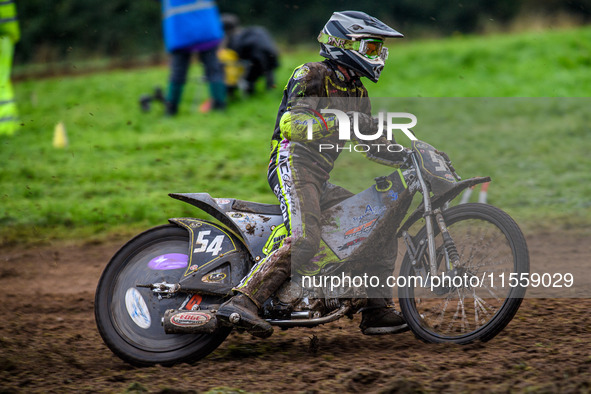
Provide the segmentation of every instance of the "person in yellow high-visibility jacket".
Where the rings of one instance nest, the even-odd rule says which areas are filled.
[[[16,10],[15,0],[0,0],[0,135],[6,134],[11,135],[16,131],[18,124],[18,114],[12,86],[10,80],[11,70],[15,43],[20,39],[20,32]]]

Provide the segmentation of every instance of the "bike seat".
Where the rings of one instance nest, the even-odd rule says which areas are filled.
[[[201,209],[222,221],[224,221],[217,216],[216,212],[226,212],[233,211],[256,214],[281,215],[281,209],[279,204],[269,204],[233,199],[218,198],[214,199],[207,193],[170,193],[169,196],[176,199],[187,202]]]
[[[253,202],[235,199],[232,204],[232,209],[236,211],[248,213],[258,214],[277,215],[281,215],[281,210],[280,205],[274,204],[269,204]]]

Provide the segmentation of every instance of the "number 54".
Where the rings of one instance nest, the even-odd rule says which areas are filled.
[[[196,245],[200,245],[199,247],[194,249],[194,253],[204,252],[213,254],[211,256],[217,256],[220,252],[222,248],[222,244],[224,239],[224,235],[218,235],[211,241],[205,238],[207,236],[212,232],[210,231],[200,231],[197,236]]]

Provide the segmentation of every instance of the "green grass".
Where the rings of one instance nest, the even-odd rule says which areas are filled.
[[[129,232],[166,222],[167,217],[195,216],[198,210],[168,197],[168,192],[207,192],[218,197],[228,196],[264,202],[275,202],[266,182],[267,154],[281,94],[281,88],[232,103],[225,113],[198,114],[197,105],[206,96],[206,86],[200,81],[201,68],[193,67],[179,117],[165,118],[160,107],[147,114],[141,113],[136,99],[157,85],[165,85],[168,71],[162,67],[20,82],[15,87],[23,127],[12,137],[0,136],[0,240],[5,241],[101,236],[117,231]],[[379,84],[366,83],[372,97],[398,97],[395,103],[417,112],[420,121],[415,130],[421,138],[449,153],[462,176],[491,175],[494,180],[489,193],[490,202],[510,212],[522,223],[531,227],[586,228],[590,222],[591,116],[588,111],[590,99],[560,99],[555,97],[589,97],[591,92],[591,27],[573,30],[508,36],[465,37],[423,42],[397,42],[389,46],[391,55]],[[283,55],[281,68],[277,73],[278,85],[282,87],[296,65],[320,59],[316,51],[301,50]],[[59,121],[65,124],[70,146],[56,150],[52,145],[54,128]],[[527,101],[496,99],[489,102],[461,97],[548,97]],[[338,180],[355,168],[345,160],[335,176]]]

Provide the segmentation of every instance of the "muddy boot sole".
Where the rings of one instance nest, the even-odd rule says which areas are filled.
[[[409,328],[407,324],[403,324],[403,325],[391,327],[369,327],[362,330],[363,335],[381,335],[396,334],[404,332],[409,331]]]

